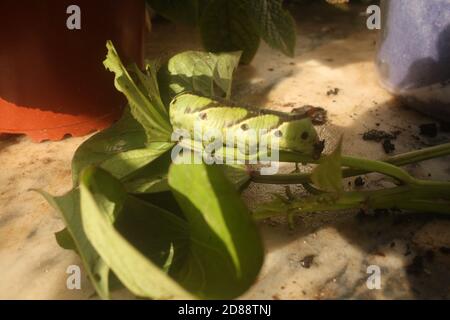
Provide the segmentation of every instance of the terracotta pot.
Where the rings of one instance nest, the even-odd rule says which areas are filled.
[[[125,61],[143,63],[143,42],[145,27],[145,4],[143,0],[34,0],[30,1],[0,0],[1,17],[0,35],[0,133],[23,133],[29,135],[35,141],[62,139],[65,135],[81,136],[106,127],[119,117],[126,102],[120,93],[115,90],[113,83],[113,75],[105,69],[102,63],[106,55],[106,40],[112,40]],[[78,5],[81,10],[81,30],[69,30],[66,24],[70,14],[65,13],[70,5]]]

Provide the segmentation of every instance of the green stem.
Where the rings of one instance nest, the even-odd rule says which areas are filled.
[[[344,156],[342,159],[342,165],[348,167],[366,172],[376,172],[387,175],[400,181],[403,183],[414,183],[414,178],[401,168],[385,162]],[[282,174],[265,176],[254,173],[252,176],[252,182],[256,183],[271,184],[302,184],[311,182],[311,177],[310,173],[302,173]],[[348,176],[346,172],[342,172],[344,177]]]
[[[402,166],[423,161],[429,160],[435,158],[442,157],[450,155],[450,143],[447,143],[436,146],[410,152],[388,158],[382,161],[390,163],[397,166]]]
[[[381,173],[396,179],[404,183],[413,183],[414,178],[411,176],[403,169],[394,165],[385,162],[344,156],[342,158],[342,165],[350,168],[357,169],[365,170],[369,172],[374,172]]]
[[[331,195],[325,196],[321,195],[308,197],[292,201],[288,203],[286,208],[282,208],[278,206],[274,206],[275,209],[271,210],[262,209],[254,212],[254,218],[260,220],[272,217],[284,216],[286,211],[292,212],[293,209],[298,214],[313,213],[318,212],[351,210],[363,208],[378,209],[395,209],[437,213],[446,214],[450,214],[450,202],[442,200],[442,195],[450,196],[450,183],[434,183],[434,190],[430,191],[428,185],[407,185],[389,189],[375,190],[377,191],[348,192],[341,194],[337,199],[333,199]]]
[[[450,143],[406,153],[392,157],[387,158],[381,161],[396,166],[402,166],[439,157],[450,155]],[[311,182],[310,177],[310,173],[294,173],[290,174],[282,174],[267,176],[261,176],[255,173],[252,178],[252,182],[256,183],[271,184],[302,184]],[[292,162],[296,163],[300,162],[317,163],[317,161],[312,160],[308,161],[303,155],[299,155],[291,152],[286,152],[281,154],[281,160],[285,162]],[[347,168],[343,170],[343,177],[345,178],[367,174],[374,171],[367,168],[362,169],[360,165],[358,168]],[[343,165],[355,164],[359,159],[352,157],[343,157]]]

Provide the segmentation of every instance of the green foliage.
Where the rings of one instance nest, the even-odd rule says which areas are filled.
[[[231,86],[234,72],[238,66],[240,57],[240,52],[231,53],[215,54],[203,52],[188,51],[176,55],[168,60],[168,62],[164,64],[159,73],[159,80],[161,91],[161,95],[166,105],[169,105],[172,100],[175,96],[184,92],[190,92],[199,94],[206,97],[223,97],[227,99],[231,98]]]
[[[79,176],[83,168],[92,165],[100,166],[109,159],[116,157],[122,153],[134,150],[145,149],[147,142],[147,136],[143,127],[132,115],[128,107],[119,121],[109,128],[91,137],[78,148],[72,161],[72,173],[74,186],[78,186]]]
[[[109,277],[110,269],[89,241],[83,228],[80,212],[80,196],[78,188],[61,197],[54,197],[44,192],[40,192],[45,198],[62,216],[66,225],[66,229],[56,234],[56,238],[58,242],[63,248],[76,251],[79,255],[82,261],[86,271],[98,295],[103,299],[107,299],[110,297],[109,286]]]
[[[216,52],[227,52],[241,50],[243,53],[241,58],[241,62],[248,65],[254,57],[259,47],[260,41],[260,35],[251,20],[250,12],[246,10],[241,0],[212,0],[205,9],[205,13],[200,22],[200,30],[203,43],[207,51]]]
[[[142,73],[136,65],[126,68],[121,61],[112,43],[108,41],[107,45],[108,51],[107,59],[103,62],[106,68],[115,74],[115,85],[118,91],[122,92],[126,96],[128,100],[131,112],[136,120],[142,125],[147,135],[147,142],[166,142],[170,141],[171,128],[168,119],[168,113],[162,102],[156,80],[155,67],[146,67],[147,74]]]
[[[259,234],[248,210],[232,184],[226,177],[219,166],[197,165],[181,165],[172,165],[169,176],[169,184],[188,222],[192,239],[188,260],[179,271],[179,280],[203,298],[226,299],[237,297],[246,291],[256,279],[263,261],[263,250]]]
[[[281,51],[288,56],[294,56],[296,43],[296,26],[293,18],[288,11],[285,10],[282,5],[282,1],[276,0],[261,0],[257,1],[251,0],[244,0],[240,1],[246,6],[246,11],[252,13],[250,17],[257,29],[260,36],[273,48]]]
[[[111,43],[108,43],[108,57],[104,64],[116,74],[116,85],[127,97],[130,107],[126,109],[121,120],[106,130],[95,135],[82,144],[76,152],[72,162],[73,178],[74,186],[78,186],[79,174],[86,166],[94,165],[105,169],[117,178],[121,179],[129,192],[138,193],[148,193],[164,191],[168,189],[167,183],[168,161],[167,153],[174,145],[169,141],[172,130],[166,107],[175,95],[185,92],[195,92],[210,97],[222,96],[229,97],[231,93],[231,84],[239,59],[239,53],[212,54],[192,51],[179,54],[170,59],[157,74],[155,63],[147,64],[147,75],[134,68],[125,68]],[[168,102],[164,104],[160,94],[160,87],[162,94]],[[166,155],[166,163],[160,159],[162,155]]]
[[[230,299],[239,297],[255,282],[263,262],[263,247],[254,219],[276,216],[280,210],[291,217],[296,212],[304,213],[332,210],[346,210],[360,207],[414,209],[450,214],[449,203],[450,183],[418,180],[396,166],[382,162],[341,156],[341,141],[333,153],[321,159],[316,169],[306,177],[319,189],[306,185],[312,196],[297,199],[289,193],[287,199],[279,195],[272,203],[263,205],[251,215],[237,192],[255,177],[242,165],[171,164],[171,153],[175,143],[171,142],[172,124],[187,127],[192,124],[188,117],[205,107],[216,110],[208,111],[207,118],[213,119],[218,128],[225,128],[228,121],[235,125],[242,125],[241,121],[247,121],[248,127],[280,131],[276,136],[287,144],[296,143],[295,147],[280,153],[280,161],[303,162],[313,158],[305,156],[305,146],[314,149],[317,136],[308,118],[288,122],[278,114],[250,117],[255,110],[223,105],[214,99],[220,96],[230,97],[232,77],[240,55],[236,53],[216,55],[190,52],[176,56],[158,72],[155,64],[149,64],[144,74],[135,66],[125,69],[111,43],[107,43],[109,51],[105,66],[115,73],[116,87],[127,97],[130,106],[118,123],[88,140],[78,149],[73,160],[74,189],[60,198],[40,192],[54,208],[60,212],[67,227],[55,235],[60,247],[77,252],[94,287],[100,298],[109,299],[114,288],[124,287],[138,298],[165,299]],[[342,166],[360,170],[375,171],[397,179],[399,186],[390,190],[360,191],[344,192],[342,185]],[[450,154],[450,146],[412,154],[411,160]],[[265,183],[276,181],[279,177],[270,177]],[[159,95],[164,92],[165,100]]]
[[[166,1],[155,0],[147,0],[154,10],[172,21],[194,25],[199,27],[204,46],[207,51],[215,52],[242,51],[241,63],[247,64],[251,62],[258,50],[261,38],[273,48],[279,50],[289,56],[293,56],[295,52],[296,36],[296,29],[295,22],[289,12],[284,9],[282,0],[173,0]]]
[[[152,241],[148,243],[152,250],[153,255],[163,255],[168,257],[170,253],[170,239],[183,233],[185,228],[180,220],[156,208],[138,202],[134,203],[133,198],[128,199],[125,189],[121,186],[120,182],[103,170],[89,168],[83,171],[80,185],[81,203],[81,213],[83,224],[83,228],[92,245],[105,262],[115,273],[121,282],[137,297],[159,299],[188,299],[193,297],[166,274],[162,268],[165,263],[159,265],[146,256],[128,241],[114,226],[118,214],[126,215],[122,219],[137,219],[149,213],[152,217],[151,222],[146,225],[148,233],[152,235]],[[159,231],[155,235],[154,231]],[[159,236],[164,236],[162,240]]]
[[[333,153],[324,157],[320,160],[320,164],[315,169],[312,173],[311,178],[313,182],[320,190],[332,193],[338,193],[342,192],[343,188],[342,179],[343,181],[342,170],[342,161],[341,156],[342,142],[341,138],[337,147]]]
[[[232,183],[228,180],[221,167],[202,165],[173,165],[169,175],[169,184],[181,211],[174,213],[128,194],[120,182],[104,170],[91,167],[84,170],[81,176],[80,191],[80,209],[71,212],[78,217],[77,226],[83,233],[83,239],[93,246],[80,246],[77,251],[83,256],[98,252],[97,258],[108,270],[112,270],[124,286],[138,297],[157,299],[190,299],[196,297],[207,299],[228,299],[237,297],[248,289],[258,275],[263,259],[263,251],[260,237],[247,208],[239,197]],[[79,239],[81,234],[77,234],[73,239]],[[65,208],[58,207],[65,213]]]
[[[236,191],[250,180],[243,166],[175,166],[170,171],[172,142],[166,142],[171,133],[167,110],[161,99],[154,65],[147,65],[147,75],[132,67],[127,69],[122,64],[113,46],[108,43],[109,53],[105,65],[116,74],[116,87],[126,95],[130,104],[121,120],[110,128],[90,138],[77,151],[73,160],[74,190],[60,198],[41,193],[62,215],[68,227],[55,235],[60,246],[78,253],[99,296],[104,299],[110,298],[110,291],[115,287],[110,278],[127,289],[137,297],[157,299],[191,299],[196,297],[210,299],[224,299],[235,298],[247,290],[257,276],[262,263],[263,254],[261,241],[248,211]],[[239,53],[215,55],[190,52],[171,59],[165,81],[159,82],[172,95],[195,89],[206,95],[230,95],[233,73],[239,61]],[[203,188],[214,181],[221,181],[221,188]],[[200,199],[209,199],[203,202],[204,207],[199,203]],[[194,81],[184,81],[193,75]],[[152,202],[153,194],[158,200]],[[195,78],[207,80],[203,83]],[[195,68],[188,68],[192,62]],[[162,201],[169,195],[168,201]]]

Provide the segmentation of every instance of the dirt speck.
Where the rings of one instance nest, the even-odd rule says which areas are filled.
[[[433,262],[435,257],[435,252],[432,250],[427,250],[424,255],[425,260],[429,262]]]
[[[412,253],[410,245],[408,244],[406,248],[406,250],[404,254],[405,257],[410,256]]]
[[[440,131],[447,133],[449,133],[450,131],[450,122],[442,122],[440,125]]]
[[[385,139],[382,145],[385,152],[385,153],[389,154],[395,151],[396,147],[395,146],[390,139]]]
[[[438,127],[436,123],[430,123],[426,124],[423,124],[419,126],[420,130],[420,135],[432,138],[436,137],[438,133]]]
[[[358,187],[363,187],[365,184],[365,182],[363,178],[361,177],[357,177],[354,182],[355,186]]]
[[[378,251],[374,252],[374,255],[377,256],[382,257],[386,257],[386,254],[380,251]]]
[[[409,274],[417,276],[421,275],[424,271],[424,261],[423,257],[419,255],[414,258],[411,264],[407,266],[406,270],[408,274]]]
[[[392,140],[396,138],[394,135],[381,130],[369,130],[363,134],[363,140],[368,141],[382,142],[384,140]]]
[[[45,158],[42,160],[43,165],[44,164],[49,164],[53,162],[54,160],[51,158],[47,158],[49,157]]]
[[[328,91],[327,92],[327,96],[337,96],[339,94],[340,90],[339,88],[335,88],[333,89],[332,89]]]
[[[300,261],[301,266],[306,269],[312,268],[311,267],[312,265],[316,256],[314,255],[308,255]]]

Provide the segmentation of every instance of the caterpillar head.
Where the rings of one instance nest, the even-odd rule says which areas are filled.
[[[320,140],[316,130],[312,123],[311,119],[307,118],[283,123],[275,130],[273,132],[274,137],[278,139],[280,149],[286,149],[310,155],[314,158],[319,158],[324,148],[324,142]]]

